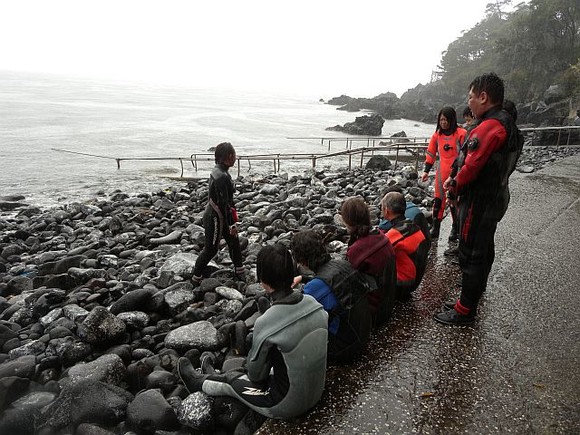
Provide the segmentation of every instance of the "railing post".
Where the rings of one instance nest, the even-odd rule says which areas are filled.
[[[416,152],[416,160],[415,169],[418,173],[419,156],[419,150],[417,147]]]
[[[117,165],[117,169],[120,170],[120,163],[121,159],[119,158],[116,159]]]
[[[179,158],[180,163],[181,167],[181,173],[180,178],[183,178],[184,171],[183,162],[181,158]]]

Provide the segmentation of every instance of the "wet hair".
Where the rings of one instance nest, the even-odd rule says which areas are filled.
[[[503,105],[504,97],[504,81],[494,73],[492,72],[477,76],[469,85],[468,90],[472,92],[477,95],[485,91],[490,101],[493,105]]]
[[[450,106],[444,106],[439,112],[437,118],[437,124],[436,131],[442,131],[440,124],[440,118],[443,114],[447,119],[449,123],[449,128],[444,131],[448,132],[452,134],[456,131],[458,126],[457,123],[457,117],[456,112],[454,108]]]
[[[359,197],[349,197],[341,204],[340,213],[343,222],[351,228],[351,236],[355,239],[368,235],[371,227],[371,222],[369,208],[363,199]]]
[[[294,261],[290,252],[284,245],[280,244],[266,245],[258,252],[257,259],[257,277],[259,282],[263,282],[271,287],[276,291],[289,289],[291,287],[295,273]]]
[[[463,111],[462,115],[464,119],[467,117],[469,117],[474,118],[473,114],[468,105]]]
[[[294,234],[291,243],[291,248],[294,258],[297,263],[302,263],[315,272],[323,265],[329,261],[330,257],[319,234],[312,230],[305,230]]]
[[[216,146],[215,151],[215,163],[218,164],[223,163],[230,155],[235,154],[235,150],[233,146],[230,142],[222,142]]]
[[[516,106],[514,102],[506,99],[503,104],[503,109],[510,114],[514,122],[514,124],[517,120],[518,114]]]
[[[397,215],[404,215],[406,208],[406,203],[405,198],[403,194],[399,192],[389,192],[382,198],[381,205],[383,209],[389,210]]]

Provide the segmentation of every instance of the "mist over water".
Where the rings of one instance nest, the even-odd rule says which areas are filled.
[[[114,158],[173,157],[189,158],[193,153],[208,153],[209,148],[223,141],[232,142],[239,155],[279,153],[325,153],[329,148],[318,140],[291,140],[287,137],[347,137],[342,133],[324,131],[326,127],[353,121],[363,114],[340,111],[313,98],[240,92],[103,82],[44,75],[0,72],[0,196],[24,195],[28,203],[42,206],[91,198],[98,192],[110,193],[117,188],[127,192],[150,191],[170,186],[171,182],[162,176],[180,176],[181,168],[179,161],[123,162],[119,171]],[[431,136],[435,126],[407,120],[387,120],[383,128],[383,137],[403,130],[410,136]],[[184,164],[184,176],[205,178],[213,165],[211,161],[201,162],[197,173],[188,160]],[[250,171],[247,162],[241,161],[242,174],[272,171],[273,162],[253,163]],[[282,171],[300,172],[310,166],[310,161],[282,162]],[[54,151],[53,148],[106,157],[110,159]],[[333,141],[333,152],[345,148],[345,142]]]

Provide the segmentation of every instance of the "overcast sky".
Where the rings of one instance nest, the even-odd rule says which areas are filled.
[[[157,0],[98,0],[0,0],[0,70],[45,72],[127,80],[149,81],[166,84],[184,84],[201,87],[278,90],[285,93],[310,94],[326,98],[342,94],[371,97],[390,90],[398,95],[420,83],[427,83],[448,44],[485,17],[485,5],[491,0],[376,0],[354,1],[332,0]]]

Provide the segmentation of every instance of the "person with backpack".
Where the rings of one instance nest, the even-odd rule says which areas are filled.
[[[412,221],[405,218],[406,203],[403,194],[395,191],[386,194],[381,201],[383,216],[390,222],[391,228],[385,233],[395,250],[397,277],[397,292],[399,298],[404,299],[410,296],[413,291],[417,289],[423,277],[426,267],[429,248],[429,244],[419,226]]]
[[[406,207],[404,215],[406,219],[409,219],[419,226],[425,237],[430,249],[431,243],[431,236],[428,222],[424,214],[417,205],[410,201],[406,201]],[[379,224],[378,228],[385,234],[392,226],[391,222],[382,215],[379,218]],[[388,192],[396,192],[403,193],[403,189],[399,186],[395,185],[389,187],[383,191],[381,198],[383,198]]]
[[[369,281],[346,260],[342,259],[332,259],[325,247],[322,239],[314,230],[304,230],[294,234],[291,243],[291,249],[295,260],[301,268],[312,272],[312,274],[302,276],[302,282],[307,281],[303,289],[304,293],[313,297],[320,303],[329,314],[328,323],[328,359],[335,363],[348,363],[357,358],[362,352],[370,338],[372,327],[372,316],[367,294],[370,290]]]
[[[457,200],[459,220],[459,262],[462,272],[462,287],[459,299],[445,303],[442,311],[434,315],[434,319],[441,323],[451,325],[463,325],[472,324],[475,320],[479,302],[486,288],[489,275],[495,256],[494,236],[499,222],[505,214],[510,200],[509,177],[514,170],[523,147],[523,136],[513,121],[518,112],[509,113],[504,107],[504,82],[494,72],[477,76],[469,85],[468,104],[479,123],[469,134],[464,146],[465,152],[460,154],[457,164],[458,172],[443,183],[450,199]]]
[[[233,202],[234,184],[228,171],[236,162],[236,151],[230,142],[224,142],[217,145],[215,149],[215,166],[210,174],[208,188],[208,204],[203,216],[203,224],[205,231],[205,246],[195,262],[192,280],[194,285],[198,285],[203,279],[203,273],[205,268],[218,251],[220,240],[224,239],[228,246],[231,259],[234,265],[234,277],[245,280],[245,272],[243,267],[241,250],[237,227],[238,216]]]
[[[426,151],[424,172],[421,177],[421,181],[426,182],[430,171],[438,157],[439,163],[435,176],[434,184],[435,190],[435,197],[433,207],[433,224],[431,232],[431,238],[439,238],[441,220],[443,220],[446,203],[446,197],[443,187],[443,183],[449,175],[451,170],[451,166],[458,154],[466,135],[466,130],[458,126],[456,112],[453,107],[446,106],[441,109],[438,115],[436,131],[432,136],[430,142]],[[449,241],[457,241],[457,223],[455,207],[450,207],[453,222],[451,232],[449,237]]]
[[[395,255],[392,245],[382,232],[376,228],[372,228],[369,209],[362,197],[350,197],[343,201],[340,208],[340,217],[350,236],[346,255],[347,259],[355,269],[369,277],[371,290],[368,294],[369,301],[372,312],[375,327],[379,326],[387,321],[393,308],[396,296],[396,276]]]
[[[201,391],[211,396],[229,396],[237,399],[263,416],[278,419],[289,419],[305,413],[321,399],[325,383],[327,355],[328,315],[320,304],[312,297],[291,289],[295,269],[291,253],[281,244],[263,246],[257,257],[257,277],[273,304],[255,321],[251,346],[246,359],[245,366],[219,374],[209,364],[205,365],[205,373],[198,373],[188,359],[183,357],[178,360],[177,369],[180,378],[190,393]]]

